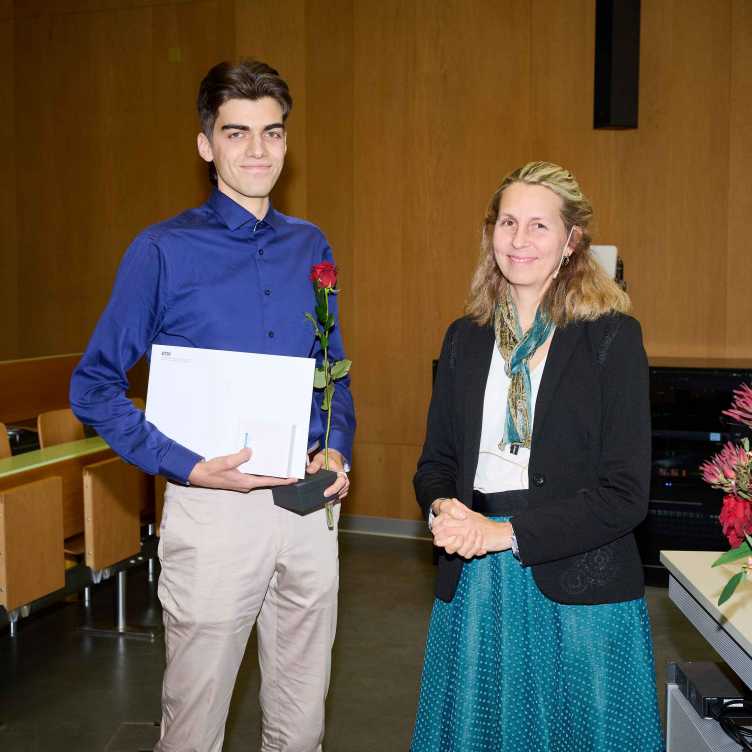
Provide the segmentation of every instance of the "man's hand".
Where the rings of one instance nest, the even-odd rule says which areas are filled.
[[[296,482],[296,478],[282,478],[262,476],[242,473],[237,468],[251,458],[252,450],[245,448],[234,454],[218,457],[197,463],[192,470],[188,479],[190,485],[207,488],[246,492],[259,488],[292,484]]]
[[[328,451],[329,461],[329,469],[337,472],[338,476],[337,480],[323,492],[326,497],[335,497],[342,499],[346,497],[349,491],[349,479],[344,469],[345,464],[343,455],[336,450],[330,448]],[[324,451],[319,451],[311,460],[306,469],[309,474],[314,474],[325,466],[325,455]]]
[[[455,553],[467,559],[493,552],[505,550],[511,547],[512,524],[505,522],[496,522],[470,509],[456,499],[436,501],[434,512],[439,512],[432,523],[432,531],[435,545],[443,548],[450,554]]]

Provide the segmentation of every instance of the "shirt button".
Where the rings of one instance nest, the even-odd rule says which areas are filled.
[[[258,254],[261,256],[265,255],[264,254],[264,250],[265,249],[261,248],[258,250]]]
[[[535,473],[533,476],[533,482],[535,486],[540,487],[544,486],[545,482],[545,476],[539,473]]]
[[[268,337],[270,338],[274,338],[274,331],[269,331],[268,333]]]
[[[266,296],[270,296],[271,295],[271,291],[270,289],[266,289],[265,288],[264,293]]]

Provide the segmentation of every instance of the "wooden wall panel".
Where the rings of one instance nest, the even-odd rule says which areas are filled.
[[[354,327],[354,362],[371,375],[366,389],[357,394],[362,437],[372,442],[416,444],[421,440],[432,365],[448,322],[461,313],[471,273],[477,261],[480,225],[487,201],[503,174],[517,164],[526,148],[528,65],[524,36],[530,22],[523,3],[478,3],[473,13],[466,3],[407,4],[356,5],[355,44],[355,169],[356,180],[354,237],[357,311]],[[516,106],[509,109],[494,92],[506,91]],[[501,50],[511,58],[502,66]],[[400,430],[395,435],[395,416]]]
[[[353,334],[349,346],[354,358],[354,391],[359,423],[355,452],[355,482],[349,512],[417,517],[410,481],[425,429],[425,417],[431,385],[431,361],[438,353],[446,325],[462,311],[469,281],[477,260],[481,222],[488,199],[504,174],[521,162],[529,149],[529,61],[527,38],[530,21],[529,2],[474,2],[355,4],[354,29],[354,230],[354,321],[346,322]],[[386,484],[409,490],[390,495],[382,492]],[[379,463],[395,461],[396,466],[384,469]]]
[[[648,348],[653,355],[724,356],[725,306],[717,304],[725,296],[725,242],[713,254],[713,273],[703,273],[709,248],[717,244],[713,222],[702,222],[699,215],[726,216],[728,133],[718,123],[727,121],[730,106],[728,93],[730,20],[728,5],[705,0],[680,3],[646,3],[642,12],[640,126],[637,131],[593,131],[592,126],[592,71],[594,24],[594,4],[578,1],[576,35],[572,28],[572,9],[550,0],[536,0],[533,27],[541,30],[540,53],[533,56],[533,77],[536,157],[555,160],[573,169],[596,209],[595,242],[616,243],[623,258],[636,314],[643,322]],[[708,303],[697,307],[698,298]]]
[[[531,5],[531,27],[534,31],[529,39],[531,50],[531,133],[532,147],[525,160],[548,160],[562,165],[572,170],[597,209],[593,236],[604,242],[602,232],[609,232],[609,202],[618,178],[613,167],[621,141],[632,138],[633,131],[593,130],[593,81],[595,18],[595,4],[589,0],[573,0],[565,5],[551,0],[535,0]]]
[[[288,148],[284,171],[273,193],[272,199],[275,207],[285,213],[305,217],[307,210],[307,140],[306,63],[305,0],[236,0],[236,49],[238,58],[252,58],[264,61],[276,68],[288,83],[293,99],[293,108],[288,123]]]
[[[752,248],[749,230],[752,213],[752,190],[749,185],[752,174],[752,45],[752,4],[747,0],[732,0],[731,38],[730,112],[729,125],[729,176],[728,229],[727,241],[728,257],[726,283],[726,354],[730,357],[749,357],[752,352],[752,342],[750,280],[752,276]],[[711,248],[703,262],[703,268],[708,269],[714,266]],[[711,220],[713,225],[717,219],[719,234],[723,225],[722,216]],[[722,155],[718,154],[719,167]]]
[[[482,222],[489,198],[505,174],[525,160],[530,148],[530,54],[527,38],[531,20],[528,0],[482,1],[471,4],[459,0],[438,4],[426,0],[418,6],[416,34],[417,46],[413,120],[408,132],[408,154],[411,165],[404,210],[406,215],[403,267],[406,282],[402,303],[406,316],[402,326],[402,359],[413,367],[393,371],[393,387],[404,389],[405,440],[414,445],[422,443],[432,374],[431,361],[437,356],[447,324],[462,313],[471,278],[478,259]]]
[[[342,332],[347,346],[352,343],[352,325],[355,319],[354,269],[355,259],[353,244],[354,193],[354,134],[352,126],[354,105],[353,44],[353,0],[310,0],[306,5],[305,29],[306,33],[306,91],[307,217],[323,230],[335,254],[342,294],[339,298]],[[322,39],[326,39],[326,54],[322,54]],[[358,380],[357,368],[352,377]]]
[[[744,233],[752,208],[747,176],[752,168],[748,122],[752,119],[752,14],[747,0],[695,0],[642,3],[640,126],[635,132],[592,130],[594,6],[591,0],[465,0],[372,2],[307,0],[66,0],[62,3],[0,0],[0,41],[15,45],[0,85],[15,112],[2,133],[15,147],[0,162],[4,176],[25,156],[12,192],[0,186],[0,206],[17,219],[16,255],[0,259],[4,295],[15,295],[12,278],[31,310],[13,331],[13,318],[0,335],[0,359],[80,350],[107,296],[118,259],[136,230],[201,200],[206,191],[205,171],[195,154],[194,97],[201,74],[219,60],[249,55],[272,62],[290,82],[295,104],[289,123],[287,167],[273,200],[281,210],[317,221],[330,239],[342,272],[343,331],[353,361],[353,387],[359,419],[350,512],[414,517],[409,480],[423,436],[433,360],[448,322],[461,313],[477,254],[480,224],[488,197],[505,173],[531,159],[551,159],[572,168],[596,207],[595,240],[619,245],[631,293],[651,356],[750,356],[752,302],[745,286],[752,263]],[[9,350],[20,336],[24,352]]]
[[[414,309],[402,309],[414,288],[403,266],[410,216],[407,208],[415,163],[409,158],[410,130],[414,124],[416,4],[389,0],[382,3],[355,3],[353,26],[353,91],[354,175],[353,222],[354,273],[348,292],[355,302],[348,346],[353,362],[353,389],[358,421],[354,461],[353,491],[344,508],[349,513],[396,516],[407,473],[399,460],[400,444],[407,445],[411,412],[406,410],[407,393],[397,375],[420,367],[418,356],[404,360],[404,330]]]
[[[2,219],[2,240],[0,244],[0,297],[2,301],[3,319],[0,325],[0,359],[17,357],[19,353],[18,332],[18,263],[15,176],[16,170],[15,129],[14,111],[15,107],[15,76],[13,55],[14,43],[14,25],[12,0],[1,0],[0,5],[0,99],[3,103],[3,116],[0,120],[0,142],[7,146],[0,151],[0,215]]]
[[[206,172],[196,153],[195,93],[201,76],[219,57],[228,35],[218,25],[228,12],[222,2],[119,4],[117,8],[93,2],[28,10],[16,26],[16,69],[23,72],[23,88],[35,91],[35,96],[17,97],[16,122],[36,124],[19,131],[18,150],[28,157],[17,181],[19,279],[29,308],[23,323],[23,354],[27,356],[82,349],[106,301],[119,259],[134,235],[144,227],[202,200],[207,191]]]
[[[420,513],[415,498],[412,481],[421,448],[414,445],[365,442],[361,441],[356,444],[354,469],[351,474],[352,490],[343,503],[343,512],[350,514],[367,515],[408,519],[420,519]]]
[[[724,304],[727,251],[724,232],[719,235],[714,216],[725,225],[728,202],[729,41],[731,33],[729,3],[718,3],[711,0],[693,0],[671,5],[671,13],[653,15],[652,4],[647,4],[644,31],[647,49],[655,51],[655,64],[664,70],[660,76],[652,78],[653,69],[645,65],[642,87],[658,121],[641,129],[648,143],[649,162],[642,153],[625,162],[624,179],[632,188],[619,205],[624,217],[633,217],[631,248],[635,250],[633,293],[636,312],[643,322],[648,350],[653,356],[723,357],[726,312]],[[658,196],[651,184],[661,186]]]
[[[670,205],[671,177],[668,167],[672,146],[672,123],[675,116],[671,102],[674,80],[673,68],[674,42],[672,34],[674,3],[645,3],[642,9],[640,98],[639,107],[639,129],[613,132],[613,150],[603,164],[603,171],[610,179],[602,194],[593,196],[596,220],[595,242],[616,244],[624,261],[628,290],[633,302],[635,315],[641,320],[646,341],[649,345],[658,330],[653,322],[661,316],[657,292],[664,296],[673,256],[665,251],[671,247],[673,229],[669,215],[672,210]],[[588,189],[587,181],[583,180],[584,188]]]
[[[359,377],[354,385],[359,424],[359,440],[378,443],[410,440],[393,434],[409,429],[410,414],[406,412],[406,393],[397,374],[404,372],[404,327],[418,322],[411,318],[414,307],[403,308],[415,288],[402,265],[408,252],[421,253],[419,248],[405,248],[412,219],[405,207],[409,201],[415,165],[409,154],[410,130],[416,122],[412,112],[415,90],[416,4],[388,0],[382,3],[356,3],[354,19],[354,154],[353,167],[355,178],[353,237],[356,259],[350,294],[358,302],[353,323],[348,323],[351,333],[349,348]],[[416,359],[407,369],[418,365]]]

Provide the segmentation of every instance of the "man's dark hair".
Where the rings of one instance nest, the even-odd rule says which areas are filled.
[[[287,84],[275,69],[265,63],[254,60],[244,60],[235,65],[228,62],[222,62],[211,68],[200,84],[197,105],[202,130],[210,140],[218,111],[222,104],[231,99],[243,99],[256,100],[266,97],[272,98],[280,105],[284,122],[292,108],[292,100]]]

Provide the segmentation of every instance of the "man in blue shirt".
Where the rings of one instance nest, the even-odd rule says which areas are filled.
[[[223,62],[211,69],[201,84],[197,103],[202,126],[197,149],[216,177],[216,187],[205,204],[140,232],[125,254],[110,299],[71,381],[71,406],[81,421],[94,427],[118,454],[147,472],[168,477],[161,537],[159,595],[163,606],[167,659],[163,690],[162,737],[154,752],[217,752],[222,749],[224,726],[236,676],[253,623],[258,623],[263,752],[320,752],[337,608],[338,560],[336,533],[327,529],[324,510],[301,517],[274,506],[269,487],[293,481],[241,473],[237,468],[251,457],[248,449],[224,457],[204,458],[159,432],[127,398],[127,372],[155,343],[304,357],[321,356],[305,313],[316,307],[309,275],[313,264],[333,260],[327,241],[315,225],[276,212],[268,197],[282,170],[286,149],[285,121],[293,104],[286,83],[265,63],[245,62],[235,66]],[[350,486],[344,469],[351,456],[355,422],[348,377],[336,382],[329,447],[330,467],[338,471],[338,480],[325,492],[344,498]],[[320,394],[314,393],[311,407],[309,473],[321,469],[324,429]],[[335,360],[345,357],[338,325],[329,339],[330,356]]]

